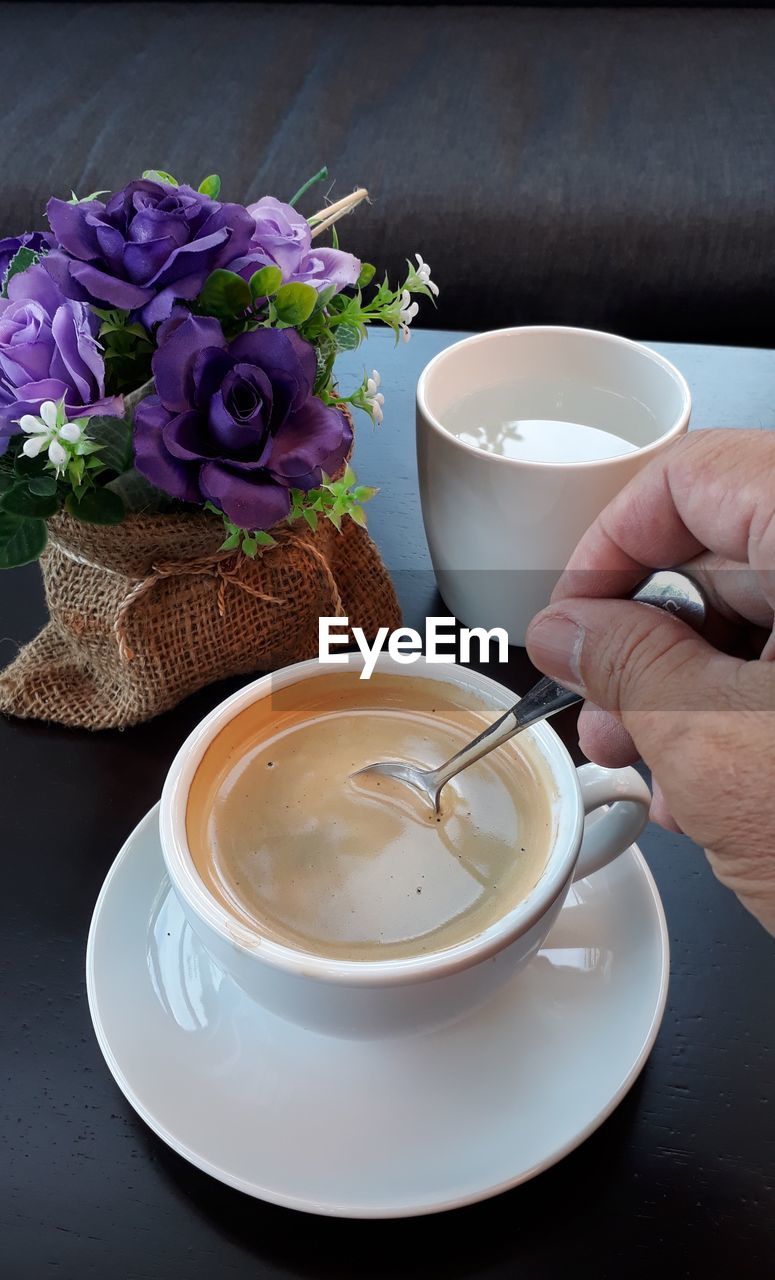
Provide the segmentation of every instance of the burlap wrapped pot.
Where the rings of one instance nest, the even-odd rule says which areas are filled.
[[[397,627],[401,615],[389,576],[367,532],[346,518],[340,532],[323,519],[314,533],[302,522],[272,530],[279,544],[250,560],[240,553],[219,552],[224,533],[220,520],[204,512],[187,515],[133,515],[116,527],[88,525],[61,514],[49,520],[49,543],[41,562],[50,621],[0,676],[0,712],[95,730],[128,726],[153,718],[205,684],[231,676],[265,671],[315,656],[318,651],[318,620],[321,615],[347,616],[371,638],[380,626]]]

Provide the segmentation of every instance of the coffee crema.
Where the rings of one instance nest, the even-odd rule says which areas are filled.
[[[188,843],[199,876],[214,898],[238,921],[263,937],[310,954],[361,961],[412,957],[448,948],[480,933],[524,899],[542,875],[553,841],[554,819],[551,775],[539,752],[521,735],[457,776],[443,790],[440,818],[409,788],[390,778],[352,779],[353,772],[375,761],[397,759],[426,768],[438,766],[484,729],[498,713],[471,692],[442,681],[377,673],[363,683],[356,671],[324,674],[268,694],[235,717],[208,746],[190,788],[186,820]]]

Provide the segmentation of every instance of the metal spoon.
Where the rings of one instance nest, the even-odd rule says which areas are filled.
[[[512,708],[438,769],[426,770],[398,761],[372,764],[358,771],[354,777],[366,774],[393,777],[409,785],[427,800],[435,812],[439,814],[439,799],[442,788],[454,776],[523,730],[583,700],[581,696],[567,689],[548,677],[544,677]],[[656,572],[645,580],[633,594],[632,599],[670,612],[696,630],[702,628],[706,613],[705,599],[697,585],[682,573],[670,570]]]

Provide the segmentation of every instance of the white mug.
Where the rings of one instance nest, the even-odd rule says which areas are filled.
[[[424,369],[417,387],[417,459],[425,531],[439,590],[449,610],[468,627],[505,627],[511,644],[522,645],[531,617],[547,604],[555,584],[581,536],[604,507],[641,468],[687,430],[692,403],[685,379],[666,359],[640,344],[607,333],[563,327],[527,327],[493,331],[465,339],[440,352]],[[609,406],[621,398],[622,418],[616,433],[635,447],[634,451],[596,460],[539,462],[491,453],[459,439],[445,425],[445,418],[462,401],[498,389],[529,381],[546,385],[546,409],[539,416],[613,430],[609,423],[593,420],[602,392]],[[628,420],[626,407],[635,401],[643,412]]]
[[[314,660],[291,666],[253,682],[216,707],[183,743],[170,768],[160,802],[160,836],[166,867],[189,924],[221,969],[230,975],[245,992],[276,1015],[319,1032],[350,1038],[382,1037],[415,1032],[452,1022],[487,999],[537,952],[558,915],[573,880],[592,873],[624,851],[638,837],[648,817],[650,790],[634,769],[610,770],[589,763],[576,770],[566,749],[547,722],[528,730],[552,780],[552,835],[550,852],[543,874],[528,896],[478,935],[445,949],[406,958],[377,961],[342,960],[306,953],[261,936],[235,919],[210,893],[197,873],[186,839],[186,810],[190,786],[206,748],[226,724],[251,704],[286,686],[320,677],[321,665]],[[430,666],[422,660],[408,668],[381,654],[376,670],[406,678],[428,678],[469,688],[496,716],[513,704],[514,694],[487,677],[456,665]],[[358,653],[347,656],[354,678],[364,662]]]

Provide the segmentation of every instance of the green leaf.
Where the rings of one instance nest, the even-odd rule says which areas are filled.
[[[321,338],[323,334],[328,330],[327,317],[321,312],[317,308],[305,323],[298,328],[304,338],[314,343],[316,339]]]
[[[147,384],[151,374],[151,357],[153,353],[153,345],[147,330],[137,322],[129,323],[129,312],[115,310],[97,311],[102,320],[99,335],[103,348],[106,371],[106,389],[109,394],[124,394],[130,391],[140,397],[140,393]]]
[[[57,484],[54,474],[48,473],[42,474],[44,475],[31,477],[28,482],[28,488],[31,493],[43,497],[48,497],[56,494]]]
[[[219,196],[221,189],[221,179],[217,174],[212,174],[203,179],[198,188],[199,193],[215,200]]]
[[[106,350],[106,357],[110,359],[118,355],[125,356],[130,354],[136,344],[134,336],[127,331],[125,327],[103,325],[100,332],[100,338]]]
[[[337,353],[336,342],[332,335],[328,334],[321,338],[320,342],[315,344],[315,350],[317,366],[317,371],[313,391],[317,395],[328,388],[333,376],[333,369]]]
[[[252,300],[250,286],[236,273],[222,269],[215,269],[207,279],[198,300],[201,308],[205,313],[218,317],[230,317],[242,314],[250,305]]]
[[[82,484],[86,467],[86,459],[82,456],[76,456],[71,458],[67,466],[67,476],[72,486],[77,489]]]
[[[27,483],[23,482],[6,491],[0,498],[0,510],[21,517],[33,519],[38,518],[44,519],[55,514],[59,507],[59,503],[55,495],[41,496],[31,492]]]
[[[316,309],[321,312],[331,301],[338,291],[335,285],[329,285],[317,294]]]
[[[347,310],[352,300],[342,293],[340,293],[332,297],[327,304],[330,312],[337,315],[342,313]]]
[[[255,558],[257,551],[257,539],[246,535],[242,540],[242,552],[250,558]]]
[[[290,283],[282,286],[277,292],[273,300],[278,319],[289,326],[296,326],[304,322],[311,314],[316,304],[317,296],[315,289],[310,284],[298,283]]]
[[[376,487],[366,486],[355,486],[352,491],[352,495],[357,503],[363,503],[372,499],[377,494],[378,490]]]
[[[332,238],[332,248],[339,250],[339,239],[337,229],[335,224],[332,224],[331,228]]]
[[[316,511],[313,509],[304,509],[302,513],[305,520],[313,532],[317,529],[318,519]]]
[[[13,487],[16,482],[14,477],[10,472],[2,470],[4,471],[0,471],[0,498],[9,489]]]
[[[37,560],[45,547],[47,540],[47,529],[43,519],[27,519],[18,517],[0,510],[0,568],[11,568]]]
[[[242,535],[240,529],[235,529],[232,533],[231,532],[221,545],[220,550],[232,550],[237,548],[240,544]]]
[[[363,288],[370,284],[376,273],[376,269],[374,265],[370,263],[363,263],[361,269],[357,282],[357,288]]]
[[[254,533],[254,538],[258,545],[269,548],[273,547],[277,545],[276,540],[267,532],[260,530]]]
[[[100,446],[100,461],[107,469],[120,475],[132,465],[132,425],[127,419],[107,416],[95,416],[90,419],[88,430],[90,435]]]
[[[7,285],[14,276],[23,272],[39,260],[41,255],[25,246],[21,246],[11,260],[9,264],[2,283],[2,296],[7,298]]]
[[[108,190],[99,190],[91,193],[85,197],[78,197],[75,192],[71,190],[71,199],[66,203],[74,205],[91,202],[103,195],[108,194]]]
[[[165,183],[174,186],[178,186],[177,180],[170,174],[162,170],[151,169],[143,171],[142,178],[152,181]]]
[[[127,470],[106,485],[105,489],[117,495],[128,512],[158,513],[168,508],[171,500],[168,495],[154,486],[135,470]]]
[[[22,477],[26,478],[43,474],[47,469],[47,454],[44,452],[33,458],[26,455],[20,452],[14,460],[13,469],[16,477]]]
[[[253,300],[273,296],[282,285],[282,272],[279,267],[271,266],[265,266],[254,273],[251,277],[249,283],[250,294]]]
[[[79,499],[69,494],[64,504],[68,514],[84,522],[102,525],[112,525],[120,523],[124,519],[125,511],[124,504],[120,496],[110,488],[91,489]]]
[[[360,346],[361,340],[361,332],[357,325],[347,323],[343,323],[336,326],[335,336],[337,348],[342,351],[348,351],[355,350]]]

